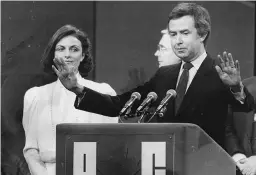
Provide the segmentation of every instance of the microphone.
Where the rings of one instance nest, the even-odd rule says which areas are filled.
[[[138,108],[137,107],[136,114],[141,113],[144,108],[153,101],[155,101],[157,98],[157,94],[154,92],[150,92],[147,96],[146,100],[145,98],[144,100]]]
[[[166,110],[166,106],[168,102],[171,98],[175,98],[177,94],[175,90],[171,89],[167,91],[166,94],[165,98],[161,101],[159,106],[158,106],[156,110],[149,120],[146,122],[150,122],[153,119],[156,114],[158,114],[159,117],[163,117],[165,112],[166,112],[167,108]]]
[[[168,102],[171,98],[175,98],[177,94],[175,90],[171,89],[167,91],[166,94],[165,98],[161,101],[159,106],[157,108],[155,112],[155,113],[159,113],[162,109]]]
[[[136,92],[133,92],[131,95],[130,99],[128,100],[122,109],[119,114],[120,116],[124,114],[127,110],[128,109],[129,109],[138,98],[139,101],[141,97],[140,93]]]

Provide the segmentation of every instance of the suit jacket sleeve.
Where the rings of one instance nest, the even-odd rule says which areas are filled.
[[[240,153],[245,154],[245,152],[241,145],[241,144],[237,135],[236,131],[234,127],[233,120],[233,111],[230,105],[229,104],[229,109],[227,119],[225,130],[225,143],[227,152],[232,156],[237,153]]]
[[[108,116],[115,117],[119,115],[119,113],[124,105],[130,98],[131,94],[134,92],[138,92],[141,94],[141,98],[139,102],[138,99],[134,104],[132,108],[133,113],[138,106],[145,98],[149,92],[154,91],[155,87],[156,80],[159,75],[161,71],[161,69],[159,69],[156,73],[148,82],[129,91],[120,95],[114,96],[112,96],[108,95],[99,93],[89,88],[85,87],[85,94],[83,98],[78,105],[78,98],[77,96],[75,102],[75,106],[77,109],[84,110],[90,112]]]
[[[248,112],[252,111],[255,105],[255,101],[254,98],[245,86],[244,87],[244,91],[246,98],[245,96],[244,102],[243,104],[235,98],[234,94],[229,90],[228,89],[229,93],[228,91],[229,97],[229,104],[233,105],[232,106],[232,111],[237,112]]]

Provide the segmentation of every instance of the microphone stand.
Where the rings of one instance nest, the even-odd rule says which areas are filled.
[[[167,110],[166,106],[168,105],[166,104],[167,105],[163,106],[161,110],[159,112],[155,112],[147,122],[148,123],[156,116],[160,117],[160,118],[164,116],[164,115]]]
[[[141,115],[140,116],[140,120],[139,118],[138,123],[142,123],[141,122],[144,117],[144,116],[149,114],[148,110],[149,108],[149,106],[146,106],[143,110]]]
[[[130,109],[129,107],[124,115],[119,115],[118,117],[122,124],[123,123],[124,123],[122,119],[122,117],[126,120],[129,118],[133,118],[136,116],[133,114],[131,114],[131,106]]]

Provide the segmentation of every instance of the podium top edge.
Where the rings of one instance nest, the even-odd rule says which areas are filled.
[[[150,132],[154,131],[157,133],[162,133],[171,132],[179,130],[187,130],[185,129],[201,131],[203,130],[198,126],[194,124],[186,123],[64,123],[62,124],[58,124],[56,128],[57,128],[57,133],[61,133],[65,134],[72,133],[80,133],[80,132],[84,133],[88,133],[92,132],[96,133],[104,131],[108,133],[117,133],[115,132],[123,133],[146,132]]]

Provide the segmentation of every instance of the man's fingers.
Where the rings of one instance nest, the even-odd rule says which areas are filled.
[[[55,57],[53,60],[54,64],[57,68],[57,69],[61,69],[60,68],[56,59]]]
[[[56,57],[53,59],[55,63],[60,65],[61,63],[60,58]]]
[[[222,70],[225,66],[225,64],[221,56],[219,55],[217,55],[217,56],[220,61],[220,65]]]
[[[60,63],[65,70],[68,70],[68,66],[66,62],[65,62],[63,58],[60,58]]]
[[[55,57],[53,60],[53,61],[55,64],[55,65],[60,72],[62,70],[62,66],[60,61],[59,58]]]
[[[60,74],[57,68],[53,65],[52,64],[52,68],[54,72],[55,72],[58,77],[60,77]]]
[[[253,175],[251,169],[248,167],[247,167],[242,171],[243,175]]]
[[[57,57],[53,60],[55,60],[55,64],[59,66],[57,67],[60,68],[62,70],[68,70],[68,66],[62,57],[57,58]]]
[[[234,61],[231,53],[228,53],[228,56],[229,64],[232,68],[235,67]]]
[[[225,64],[225,66],[230,66],[229,63],[229,58],[228,60],[227,52],[225,50],[223,53],[223,60]]]
[[[65,61],[61,58],[59,58],[60,63],[63,65],[65,65]]]
[[[240,65],[238,60],[236,60],[235,65],[236,68],[239,74],[240,74]]]
[[[215,66],[215,68],[219,75],[221,77],[223,73],[220,67],[219,66]]]

